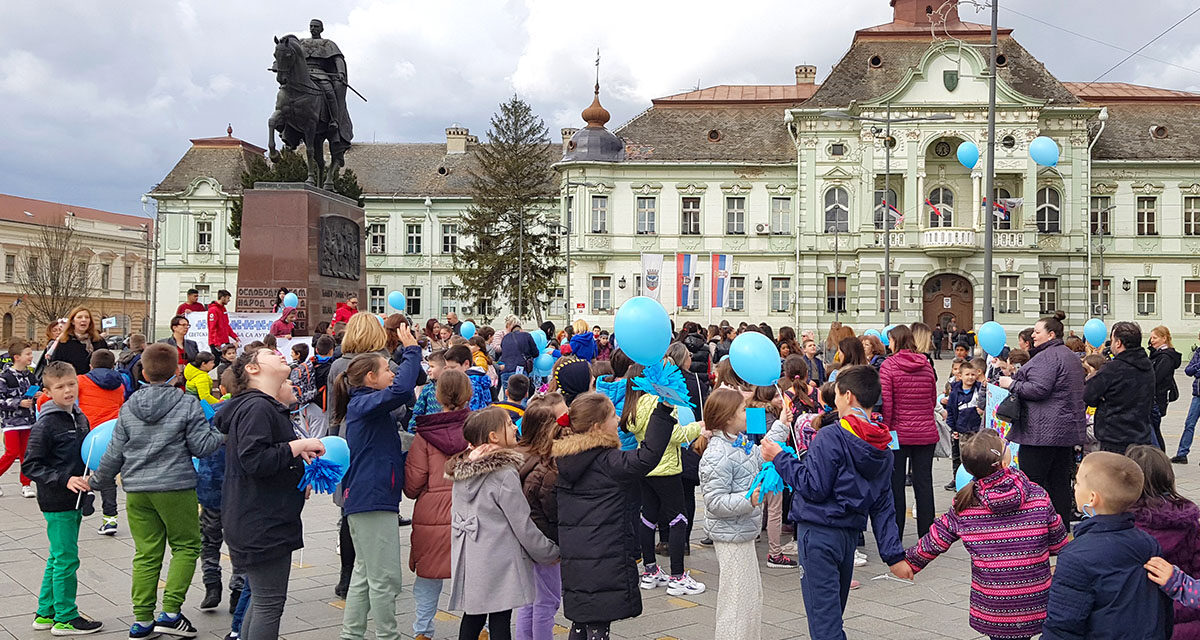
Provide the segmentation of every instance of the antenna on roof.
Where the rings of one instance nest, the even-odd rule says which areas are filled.
[[[698,76],[695,87],[694,91],[699,91],[701,87],[701,82],[699,77]]]
[[[595,67],[595,92],[597,96],[599,92],[599,76],[600,54],[600,50],[598,47],[596,52]]]

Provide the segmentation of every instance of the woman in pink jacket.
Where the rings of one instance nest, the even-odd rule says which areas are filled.
[[[912,483],[917,509],[917,534],[924,537],[934,521],[932,466],[935,446],[939,437],[934,416],[937,393],[937,379],[933,368],[925,356],[917,351],[911,330],[906,325],[897,325],[888,333],[891,354],[880,366],[881,395],[883,422],[898,435],[899,447],[893,451],[894,461],[892,480],[892,488],[899,534],[903,537],[906,511],[905,477],[910,461],[912,469]]]

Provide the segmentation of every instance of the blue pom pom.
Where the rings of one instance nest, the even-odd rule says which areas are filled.
[[[321,458],[315,458],[312,462],[307,464],[301,480],[297,488],[303,490],[309,487],[316,493],[332,494],[336,491],[336,487],[346,472],[341,465],[327,461]]]
[[[660,363],[645,367],[642,376],[634,379],[634,388],[658,397],[662,402],[681,407],[692,407],[684,377],[677,366],[671,363]]]

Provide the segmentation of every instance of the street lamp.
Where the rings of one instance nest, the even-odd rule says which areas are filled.
[[[621,276],[618,282],[618,285],[619,289],[623,290],[625,289],[627,285],[627,281],[625,277],[626,276]]]
[[[893,227],[891,215],[887,200],[890,189],[890,168],[891,150],[895,143],[891,133],[891,124],[898,123],[953,120],[953,115],[946,113],[936,113],[927,116],[892,118],[890,102],[887,102],[884,118],[856,116],[843,111],[832,110],[823,112],[821,116],[826,118],[841,119],[880,123],[884,123],[885,177],[883,194],[884,206],[884,297],[884,325],[890,325],[891,296],[890,271],[890,232]]]
[[[1098,300],[1103,298],[1104,286],[1104,237],[1107,225],[1103,223],[1104,215],[1110,211],[1117,208],[1115,204],[1095,212],[1096,218],[1096,226],[1099,230],[1100,239],[1096,244],[1096,250],[1099,255],[1099,289],[1101,293],[1098,297]],[[1098,315],[1092,308],[1093,315],[1097,315],[1103,320],[1108,305],[1103,303],[1098,305],[1100,308]],[[1093,227],[1089,222],[1089,252],[1092,245],[1092,241],[1090,236],[1094,234]],[[1090,292],[1091,283],[1089,278],[1088,286]],[[1089,260],[1089,271],[1090,269],[1090,258]]]
[[[565,256],[566,264],[565,312],[568,324],[570,324],[571,316],[571,271],[570,250],[572,238],[573,203],[569,194],[571,187],[596,187],[597,183],[587,182],[572,182],[569,177],[569,168],[565,173],[563,204],[566,220],[565,231],[567,239]]]
[[[763,282],[761,277],[757,277],[754,284],[754,289],[757,291],[761,291],[763,287]]]

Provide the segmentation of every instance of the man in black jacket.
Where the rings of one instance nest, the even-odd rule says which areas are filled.
[[[1094,433],[1102,450],[1122,454],[1130,444],[1152,444],[1150,414],[1155,394],[1155,380],[1151,362],[1141,344],[1140,326],[1132,322],[1119,322],[1113,325],[1111,340],[1114,358],[1085,382],[1084,400],[1087,405],[1096,407]]]

